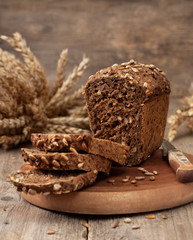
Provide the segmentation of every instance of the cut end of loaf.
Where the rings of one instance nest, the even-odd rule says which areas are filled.
[[[130,62],[119,65],[117,64],[99,71],[90,77],[85,85],[83,93],[86,100],[91,130],[94,137],[102,139],[107,139],[130,147],[130,152],[127,157],[127,165],[135,165],[146,159],[148,156],[160,146],[162,141],[165,127],[169,101],[170,85],[163,71],[153,65],[145,65],[131,60]]]

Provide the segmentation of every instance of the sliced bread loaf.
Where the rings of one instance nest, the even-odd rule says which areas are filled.
[[[105,158],[98,155],[90,154],[75,153],[69,152],[47,152],[30,149],[22,148],[21,151],[24,161],[30,163],[30,165],[35,166],[42,169],[53,170],[67,170],[65,171],[74,170],[80,170],[89,171],[96,170],[109,174],[111,168],[112,162],[109,160]]]
[[[33,195],[38,193],[42,193],[45,195],[49,195],[50,193],[57,194],[62,194],[72,192],[83,188],[94,183],[97,177],[97,170],[92,171],[84,173],[79,171],[77,172],[52,171],[37,169],[31,169],[33,170],[19,171],[14,173],[9,176],[10,181],[14,184],[19,192],[24,192]]]
[[[128,157],[128,154],[130,154],[130,147],[125,145],[120,144],[109,140],[101,139],[94,138],[89,135],[83,134],[67,134],[69,135],[63,134],[41,134],[37,133],[39,134],[32,134],[31,136],[31,140],[33,145],[41,150],[48,151],[53,151],[62,152],[71,151],[76,153],[79,152],[84,152],[98,155],[104,157],[113,161],[121,165],[125,165]]]

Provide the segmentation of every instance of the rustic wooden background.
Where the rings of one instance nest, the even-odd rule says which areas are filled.
[[[92,0],[80,0],[63,1],[57,0],[53,1],[49,0],[0,0],[0,34],[11,35],[14,31],[19,31],[26,39],[29,45],[44,66],[50,83],[54,77],[56,64],[59,54],[63,48],[69,48],[69,71],[72,69],[73,65],[78,64],[84,52],[90,58],[91,62],[83,80],[100,69],[115,63],[119,63],[127,61],[132,58],[144,63],[152,63],[163,69],[166,73],[172,85],[172,95],[177,97],[188,93],[188,87],[192,81],[193,71],[193,1],[189,0],[161,0],[157,1],[149,0],[100,0],[96,1]],[[0,47],[6,49],[10,49],[7,44],[1,41]]]
[[[20,32],[26,39],[29,45],[44,67],[48,79],[51,85],[54,78],[57,59],[62,49],[69,48],[69,54],[68,73],[72,70],[74,65],[79,63],[84,52],[90,59],[90,64],[83,78],[82,83],[92,74],[98,70],[111,64],[125,62],[132,58],[144,63],[152,63],[163,69],[171,82],[172,90],[169,115],[174,112],[179,103],[179,98],[188,94],[193,74],[193,0],[187,0],[153,0],[100,0],[96,1],[82,0],[52,0],[0,0],[0,34],[11,36],[16,31]],[[18,169],[23,162],[19,148],[8,151],[0,150],[0,240],[36,240],[59,239],[118,240],[188,240],[193,239],[193,203],[174,209],[152,213],[157,217],[153,220],[144,219],[147,214],[135,214],[123,216],[89,216],[58,213],[37,208],[25,202],[14,189],[6,178],[9,173]],[[179,132],[178,137],[173,143],[183,151],[193,154],[193,145],[192,136],[184,126]],[[123,223],[124,217],[130,217],[133,223],[142,226],[137,230],[131,230],[131,225]],[[12,50],[5,42],[0,41],[0,47],[6,50]],[[53,236],[45,234],[50,228],[57,231]],[[112,226],[117,218],[120,222],[118,227],[113,230]],[[84,220],[89,223],[89,230],[81,225]],[[168,218],[164,221],[161,217],[162,214],[166,214]],[[167,125],[166,134],[168,130]]]

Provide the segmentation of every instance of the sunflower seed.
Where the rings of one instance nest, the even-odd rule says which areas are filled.
[[[121,180],[123,181],[121,182],[125,183],[129,181],[129,180],[130,179],[126,178]]]
[[[124,221],[126,223],[131,223],[132,222],[130,218],[125,218]]]
[[[133,225],[132,228],[134,230],[139,229],[141,227],[138,225]]]
[[[153,171],[154,176],[155,175],[158,175],[158,172],[157,171]]]
[[[153,176],[152,176],[148,179],[151,181],[155,181],[155,177]]]
[[[153,176],[154,174],[150,172],[145,172],[145,175],[148,176]]]
[[[138,182],[136,180],[132,180],[131,183],[132,184],[136,184]]]
[[[83,162],[81,164],[80,162],[77,166],[79,167],[77,168],[82,168],[84,164]]]
[[[47,158],[43,156],[42,155],[41,160],[47,165],[49,165],[49,162]]]
[[[143,176],[139,176],[135,177],[135,180],[144,180],[146,178]]]
[[[56,191],[60,190],[61,189],[61,185],[58,183],[57,183],[53,185],[53,190]]]
[[[72,152],[76,155],[78,155],[78,153],[75,148],[71,147],[70,148],[71,153]]]
[[[54,167],[59,168],[60,166],[59,162],[55,160],[53,160],[52,163]]]

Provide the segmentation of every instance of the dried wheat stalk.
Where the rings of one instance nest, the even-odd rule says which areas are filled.
[[[26,42],[19,33],[14,33],[13,37],[1,36],[1,38],[9,43],[14,49],[20,53],[23,58],[22,62],[12,54],[6,51],[0,50],[0,136],[0,146],[6,149],[12,147],[17,146],[18,144],[29,140],[32,132],[49,132],[72,133],[90,133],[89,128],[87,112],[85,108],[85,102],[82,96],[82,90],[81,88],[72,93],[78,81],[82,76],[87,66],[89,60],[84,55],[80,64],[74,68],[72,73],[65,79],[65,70],[67,61],[68,49],[63,50],[58,61],[55,80],[52,89],[50,89],[43,68],[26,43]]]
[[[192,83],[189,90],[191,95],[192,96],[186,97],[182,100],[185,105],[177,109],[175,114],[170,116],[168,119],[168,123],[170,124],[170,129],[168,135],[169,141],[173,141],[176,136],[177,132],[177,130],[187,119],[187,126],[193,133],[193,83]]]
[[[67,60],[68,53],[68,49],[66,49],[62,51],[60,57],[58,61],[56,72],[56,77],[54,82],[52,88],[51,92],[50,97],[53,96],[62,85],[65,78],[65,71]]]

